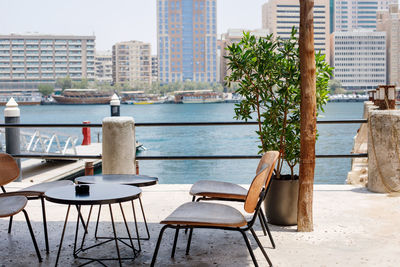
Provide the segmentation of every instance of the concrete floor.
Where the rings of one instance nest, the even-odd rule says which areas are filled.
[[[272,250],[268,237],[264,237],[258,223],[254,227],[275,266],[400,266],[400,236],[398,232],[400,221],[400,198],[379,194],[369,193],[366,189],[349,185],[316,185],[314,199],[314,231],[309,233],[296,232],[296,227],[281,227],[270,225],[277,248]],[[67,206],[47,202],[47,211],[51,253],[46,255],[45,250],[40,205],[40,201],[30,201],[27,207],[44,261],[39,265],[22,213],[15,216],[12,234],[7,234],[8,219],[0,219],[0,266],[54,266],[58,245]],[[157,266],[252,266],[252,262],[242,238],[238,233],[210,230],[194,230],[190,256],[185,256],[186,236],[182,233],[179,238],[175,259],[170,258],[173,235],[173,230],[166,230],[158,257]],[[125,266],[148,266],[151,260],[160,227],[158,222],[165,217],[179,205],[191,199],[188,193],[190,185],[157,185],[149,188],[144,188],[142,197],[151,233],[151,241],[142,241],[142,253],[136,260],[123,262]],[[85,262],[84,260],[75,260],[72,255],[72,251],[76,213],[73,211],[64,242],[59,266],[76,266]],[[102,248],[87,252],[89,256],[116,255],[114,242]],[[101,230],[105,235],[112,232],[108,213],[103,211]],[[256,256],[261,266],[268,266],[254,240],[249,237]],[[124,228],[119,211],[115,209],[118,231],[124,234]],[[93,242],[94,220],[90,225],[88,243]],[[10,184],[7,189],[15,189],[28,184],[24,182]],[[120,245],[123,255],[129,255],[130,249]],[[133,218],[129,206],[125,205],[128,217]],[[108,266],[116,266],[118,262],[108,262]],[[241,203],[233,203],[234,206],[241,208]],[[98,263],[89,266],[100,266]],[[141,230],[144,230],[141,222]]]

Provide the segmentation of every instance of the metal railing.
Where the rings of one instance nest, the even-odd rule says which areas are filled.
[[[67,135],[60,133],[44,133],[36,129],[33,131],[21,131],[20,134],[21,146],[21,150],[25,152],[35,152],[50,153],[50,152],[63,155],[71,151],[76,155],[77,154],[76,147],[76,143],[79,137]],[[5,130],[0,128],[0,150],[4,149],[3,148],[2,137],[4,136]],[[62,136],[64,140],[60,141],[60,136]]]
[[[135,127],[176,127],[199,126],[232,126],[253,125],[257,125],[258,123],[254,121],[244,122],[242,121],[234,122],[169,122],[139,123],[135,123]],[[139,156],[135,156],[137,160],[212,160],[219,159],[217,160],[226,159],[259,159],[261,155],[215,155],[193,156]],[[102,127],[102,124],[84,124],[80,123],[62,124],[27,124],[22,123],[20,124],[0,124],[0,128],[82,128],[87,127],[94,128],[98,128]],[[41,154],[12,154],[16,158],[29,158],[52,159],[101,159],[102,155],[63,155]],[[328,154],[316,155],[316,158],[364,158],[368,157],[368,153],[359,153],[357,154]],[[368,119],[354,119],[352,120],[323,120],[317,121],[317,124],[352,124],[367,123]]]

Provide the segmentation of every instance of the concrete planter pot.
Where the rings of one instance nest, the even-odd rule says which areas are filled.
[[[298,199],[299,181],[297,175],[295,180],[290,180],[290,175],[285,175],[280,177],[282,179],[276,179],[273,175],[271,182],[270,187],[264,202],[266,215],[269,223],[276,225],[286,226],[295,225],[297,224],[297,207]]]

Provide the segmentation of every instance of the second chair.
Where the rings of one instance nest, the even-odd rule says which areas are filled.
[[[200,180],[193,184],[189,192],[193,196],[192,201],[216,200],[229,201],[244,202],[247,196],[248,190],[237,184],[212,180]],[[268,226],[267,220],[261,208],[258,216],[265,236],[267,231],[271,243],[273,248],[275,248],[275,243],[273,239],[272,235]],[[264,154],[259,163],[255,172],[258,173],[262,167],[266,160],[266,154]]]

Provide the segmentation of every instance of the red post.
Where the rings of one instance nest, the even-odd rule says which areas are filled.
[[[91,143],[91,132],[90,128],[86,127],[82,128],[83,139],[82,144],[83,145],[90,145]],[[90,124],[90,121],[84,121],[83,124]]]
[[[139,164],[137,160],[136,163],[136,175],[139,175]]]
[[[90,176],[94,175],[94,169],[93,162],[85,162],[85,176]]]

